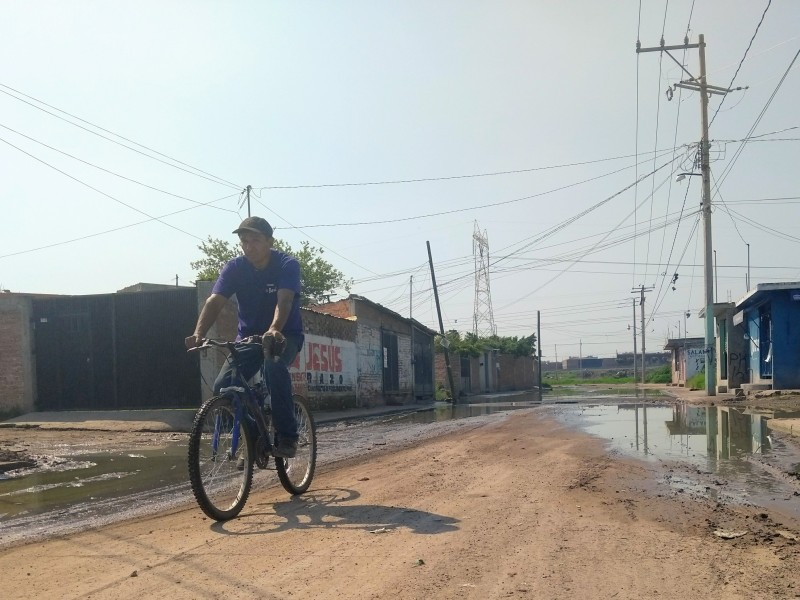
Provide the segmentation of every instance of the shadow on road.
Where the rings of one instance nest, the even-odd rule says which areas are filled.
[[[458,530],[458,519],[410,508],[356,503],[361,494],[354,490],[333,488],[320,490],[282,502],[272,503],[272,511],[249,512],[232,521],[212,524],[211,529],[217,533],[232,535],[252,535],[302,529],[330,528],[362,530],[377,534],[387,533],[400,528],[408,528],[412,533],[425,534],[439,534]]]

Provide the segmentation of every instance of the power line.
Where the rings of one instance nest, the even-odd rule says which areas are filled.
[[[768,0],[767,4],[752,36],[731,80],[726,89],[732,89],[735,80],[744,62],[768,11],[771,5],[772,0]],[[721,100],[714,113],[709,123],[709,127],[713,122],[726,98],[728,94],[723,94]]]
[[[744,149],[751,135],[762,119],[781,87],[792,68],[800,53],[800,48],[790,62],[789,65],[758,116],[742,142],[736,151],[731,161],[724,170],[715,187],[715,196],[719,194],[719,189],[737,161]]]
[[[242,187],[171,157],[90,122],[44,102],[4,84],[0,83],[0,86],[37,102],[89,125],[147,150],[181,165],[189,167],[192,171],[165,161],[108,137],[54,113],[1,89],[0,92],[23,103],[92,134],[168,166],[221,185],[226,185],[238,189]]]
[[[128,177],[107,169],[75,156],[38,140],[0,123],[1,127],[18,135],[56,152],[99,170],[114,176],[158,192],[180,199],[204,206],[208,204],[187,197],[172,193]],[[219,207],[211,207],[218,210],[235,213],[233,210]]]
[[[320,242],[314,238],[303,232],[307,237],[327,250],[351,264],[365,271],[377,275],[376,272],[355,262]],[[293,229],[301,230],[301,227],[294,226],[289,221],[267,206],[258,198],[255,200],[263,207],[271,213],[287,223]]]
[[[256,189],[260,190],[280,190],[303,189],[370,186],[404,184],[478,178],[542,171],[594,164],[635,157],[639,155],[621,155],[613,157],[539,167],[473,174],[466,174],[450,176],[442,176],[423,178],[354,182],[311,184],[304,184],[277,186],[263,186]],[[663,152],[663,148],[654,152]]]
[[[663,56],[663,52],[659,54],[659,72],[657,82],[658,86],[657,95],[657,106],[655,124],[654,148],[658,148],[658,143],[660,116],[660,109],[661,95],[660,91],[662,72]],[[655,203],[655,177],[651,181],[650,208],[650,212],[648,224],[648,233],[646,245],[646,256],[645,263],[649,262],[650,242],[651,237],[649,232],[651,230],[653,215],[653,210]],[[661,39],[664,39],[665,30],[669,1],[665,1],[665,8],[662,29]],[[645,268],[644,280],[647,280],[647,269]],[[655,167],[656,161],[654,154],[653,167]]]
[[[512,305],[530,296],[551,283],[556,279],[568,271],[576,262],[572,263],[555,276],[532,291],[522,296],[516,300],[504,305],[501,309]],[[674,161],[671,160],[659,167],[654,171],[642,177],[644,178],[652,175],[657,171],[667,166],[671,165]],[[583,254],[582,258],[593,251],[595,247],[601,243],[608,237],[609,233],[602,239]],[[617,226],[620,226],[638,210],[638,204],[635,209],[623,218]],[[636,185],[635,181],[634,183],[621,190],[608,199],[618,196]],[[650,198],[643,200],[642,204]],[[659,187],[664,184],[664,181]]]
[[[203,239],[197,236],[168,223],[141,210],[98,189],[33,155],[0,137],[0,141],[12,147],[26,155],[84,186],[124,206],[147,217],[152,220],[156,220],[166,226],[199,240]]]
[[[579,181],[527,196],[498,202],[426,214],[392,219],[363,222],[337,223],[314,224],[295,226],[291,228],[302,229],[328,227],[346,227],[385,224],[395,224],[395,223],[429,218],[505,205],[524,201],[544,196],[594,181],[616,174],[633,167],[633,164],[613,171]]]
[[[0,259],[34,252],[64,245],[112,233],[154,221],[163,218],[196,209],[196,205],[156,217],[152,217],[145,220],[118,227],[103,231],[85,235],[80,237],[53,243],[38,247],[14,252],[3,255],[0,255]],[[228,199],[236,196],[236,194],[232,194],[208,202],[206,205]]]

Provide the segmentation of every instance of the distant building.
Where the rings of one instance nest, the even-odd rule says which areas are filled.
[[[672,358],[671,362],[672,380],[672,385],[684,387],[688,379],[700,372],[705,368],[705,343],[704,338],[698,337],[686,338],[669,339],[663,349],[670,351]]]
[[[570,357],[562,361],[562,369],[567,370],[594,369],[603,368],[603,359],[595,356],[587,356],[585,357]]]

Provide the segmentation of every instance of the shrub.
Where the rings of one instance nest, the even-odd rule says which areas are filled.
[[[686,383],[686,387],[692,389],[705,389],[705,370],[703,370],[690,377]]]
[[[664,365],[652,371],[648,375],[646,379],[647,383],[655,383],[659,384],[666,383],[670,383],[672,380],[671,369],[671,365]]]

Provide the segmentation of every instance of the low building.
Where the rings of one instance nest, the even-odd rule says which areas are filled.
[[[407,318],[364,297],[351,294],[348,298],[338,301],[311,306],[311,310],[341,318],[354,320],[356,325],[356,393],[358,406],[370,406],[384,404],[402,404],[434,398],[433,340],[436,333],[415,320]]]
[[[703,371],[705,367],[705,345],[704,338],[696,337],[686,338],[669,339],[663,349],[670,351],[672,356],[671,363],[672,385],[684,387],[689,379],[696,374]]]
[[[732,323],[744,328],[746,363],[744,367],[749,377],[749,387],[779,389],[800,389],[800,282],[759,284],[736,303]]]
[[[747,370],[747,346],[744,335],[744,328],[741,324],[735,325],[733,320],[736,310],[733,302],[712,304],[715,323],[715,356],[717,392],[724,393],[736,389],[749,382],[749,374]],[[705,307],[698,312],[701,319],[705,318]]]

